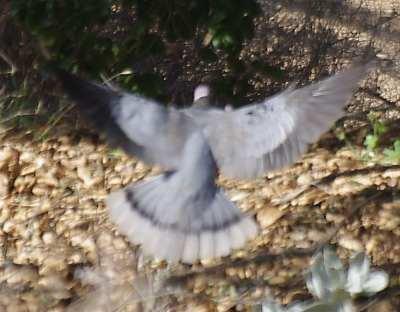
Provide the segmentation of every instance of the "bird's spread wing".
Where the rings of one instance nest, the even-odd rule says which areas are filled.
[[[179,164],[182,150],[188,135],[193,131],[194,126],[192,121],[184,114],[173,108],[167,108],[151,100],[138,95],[130,94],[116,91],[106,86],[91,82],[85,80],[61,70],[57,70],[56,74],[67,94],[75,101],[78,108],[85,118],[93,124],[98,131],[105,133],[108,140],[113,146],[122,148],[128,153],[138,157],[149,164],[158,164],[167,169],[176,169]]]
[[[256,177],[267,171],[276,169],[295,162],[306,150],[309,144],[315,141],[332,126],[335,121],[344,115],[344,108],[349,101],[360,80],[364,78],[373,64],[356,66],[318,82],[299,89],[289,88],[283,92],[260,103],[251,105],[232,111],[189,109],[184,112],[194,117],[199,125],[203,128],[219,167],[225,175],[232,177],[249,178]]]
[[[189,138],[183,152],[184,156],[180,169],[125,188],[110,195],[107,201],[112,219],[118,227],[119,231],[128,237],[132,242],[141,244],[144,251],[160,259],[164,259],[175,262],[180,260],[187,263],[192,263],[200,259],[207,259],[227,255],[232,249],[242,247],[248,239],[256,235],[257,227],[254,220],[248,216],[244,216],[240,211],[223,193],[215,184],[216,166],[209,147],[200,130]]]

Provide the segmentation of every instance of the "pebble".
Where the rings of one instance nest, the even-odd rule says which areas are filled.
[[[24,151],[21,153],[19,158],[20,162],[24,163],[33,163],[36,157],[37,157],[37,153],[36,153],[32,150],[28,150],[30,151]]]
[[[44,260],[41,267],[40,268],[39,273],[42,275],[46,275],[50,273],[51,272],[60,272],[65,271],[68,267],[68,265],[64,254],[62,253],[55,253],[48,255]]]
[[[58,291],[62,291],[67,290],[71,288],[71,286],[61,275],[57,274],[58,275],[54,274],[50,275],[47,275],[40,278],[39,277],[38,284],[39,286],[45,289],[54,291],[54,290]]]
[[[295,231],[292,231],[290,234],[290,238],[295,241],[302,241],[307,238],[305,237],[307,236],[304,230],[299,230]]]
[[[257,213],[257,220],[263,228],[264,227],[268,227],[272,225],[280,219],[280,218],[286,213],[282,211],[275,207],[266,207]]]
[[[18,151],[8,146],[6,146],[0,149],[0,169],[2,169],[7,166],[13,159],[17,159],[19,155]]]
[[[9,220],[5,221],[2,227],[3,232],[8,233],[10,233],[16,229],[16,222],[15,224],[14,220]]]
[[[32,195],[33,194],[37,196],[42,196],[46,195],[50,193],[50,190],[47,185],[41,184],[37,184],[33,187],[32,191]]]
[[[4,271],[2,279],[6,281],[9,286],[15,288],[20,288],[32,283],[36,283],[38,279],[38,274],[36,269],[30,266],[25,266],[7,265]]]
[[[9,184],[10,182],[9,177],[8,175],[4,173],[0,173],[0,198],[2,198],[6,197],[9,193]]]
[[[339,238],[338,243],[341,247],[354,251],[359,252],[363,251],[364,247],[362,243],[357,239],[354,238],[349,235],[344,235]]]
[[[53,244],[55,243],[56,239],[56,235],[52,232],[44,232],[42,235],[42,239],[44,243],[48,245]]]
[[[314,181],[314,180],[311,174],[307,172],[302,174],[297,178],[297,182],[300,186],[303,185],[308,185]]]
[[[345,220],[345,216],[340,214],[331,213],[327,213],[326,215],[326,219],[328,222],[332,222],[336,224],[340,224],[341,223]]]
[[[125,250],[129,247],[128,246],[126,242],[123,238],[119,237],[115,238],[114,238],[112,243],[116,250]]]
[[[249,194],[248,192],[244,192],[236,191],[232,193],[231,194],[230,198],[232,202],[238,202],[243,200],[249,196]]]
[[[317,242],[324,240],[327,235],[327,231],[324,231],[324,232],[313,229],[312,229],[307,232],[307,237],[310,241]]]
[[[383,172],[382,177],[387,178],[394,178],[396,179],[400,177],[400,169],[388,169]]]
[[[66,262],[69,264],[79,264],[84,263],[85,260],[85,256],[81,253],[77,251],[74,252],[66,258]]]

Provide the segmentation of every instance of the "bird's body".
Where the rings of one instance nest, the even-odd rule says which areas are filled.
[[[242,247],[246,241],[257,234],[257,225],[251,217],[243,215],[215,183],[218,168],[225,175],[238,178],[252,178],[293,163],[306,151],[308,144],[317,140],[321,134],[329,129],[336,120],[344,114],[344,109],[359,81],[364,78],[371,64],[357,66],[321,81],[300,89],[290,88],[260,103],[229,111],[209,107],[208,87],[203,86],[195,91],[195,106],[181,110],[165,107],[153,101],[137,95],[116,91],[95,83],[89,82],[60,70],[55,72],[66,90],[83,114],[97,129],[105,134],[110,142],[148,163],[161,165],[167,173],[127,187],[110,195],[107,201],[112,219],[130,241],[141,244],[146,252],[161,259],[191,263],[201,259],[225,256],[233,249]],[[198,100],[204,101],[196,106]]]

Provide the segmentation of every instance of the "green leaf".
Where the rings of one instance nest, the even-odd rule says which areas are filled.
[[[368,134],[365,139],[363,144],[367,149],[367,150],[371,151],[375,150],[378,146],[379,140],[378,136],[374,134]]]
[[[394,141],[393,148],[386,148],[383,152],[384,156],[384,161],[386,162],[395,164],[400,163],[400,139],[398,139]]]
[[[375,135],[380,136],[386,133],[388,130],[387,126],[383,123],[379,121],[376,121],[373,125],[374,133]]]

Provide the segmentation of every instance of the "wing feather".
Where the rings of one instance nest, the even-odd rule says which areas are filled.
[[[191,134],[195,126],[188,116],[173,108],[167,108],[154,101],[141,96],[117,91],[107,86],[85,80],[62,70],[55,70],[56,74],[66,92],[75,102],[79,110],[90,123],[99,131],[105,134],[109,142],[115,147],[121,147],[128,153],[137,157],[150,164],[158,164],[169,170],[177,169],[181,160],[181,153],[187,139]]]
[[[197,122],[203,128],[219,167],[226,176],[244,178],[251,178],[259,176],[268,171],[280,168],[293,163],[307,150],[309,144],[314,142],[333,125],[335,121],[344,115],[344,108],[348,103],[360,80],[364,78],[374,64],[370,63],[356,66],[318,82],[296,90],[292,85],[286,90],[260,103],[254,104],[232,111],[224,111],[215,109],[203,110],[194,109],[185,112],[194,118]]]

